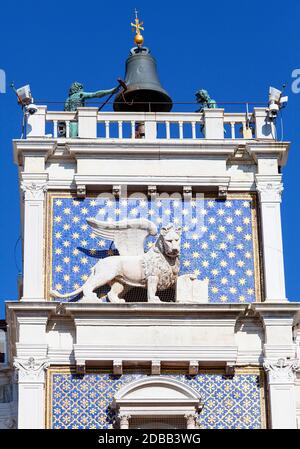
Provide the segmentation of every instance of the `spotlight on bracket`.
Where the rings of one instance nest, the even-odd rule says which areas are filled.
[[[27,125],[28,117],[29,115],[33,115],[38,111],[38,107],[33,103],[33,98],[31,92],[30,85],[28,84],[24,86],[17,89],[15,87],[13,82],[12,81],[11,86],[17,97],[18,101],[18,103],[21,107],[23,112],[22,137],[22,138],[26,138],[27,132]]]
[[[31,92],[30,86],[29,84],[24,86],[17,89],[15,88],[14,83],[11,83],[11,86],[15,93],[18,99],[18,104],[24,109],[25,113],[32,115],[36,113],[38,109],[38,107],[34,104],[33,99]]]
[[[25,106],[30,104],[34,101],[33,100],[31,92],[30,85],[26,85],[17,89],[15,88],[14,83],[11,83],[11,86],[16,94],[18,99],[18,103],[22,106]]]

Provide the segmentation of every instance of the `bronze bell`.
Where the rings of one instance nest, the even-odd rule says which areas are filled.
[[[159,81],[157,71],[156,61],[150,53],[149,49],[145,47],[134,47],[131,51],[131,55],[127,58],[126,65],[126,69],[125,82],[127,86],[127,90],[123,90],[116,95],[113,106],[115,111],[150,112],[167,112],[171,110],[172,106],[172,100],[166,91],[162,87]]]

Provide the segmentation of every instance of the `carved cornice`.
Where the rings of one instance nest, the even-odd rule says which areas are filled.
[[[27,360],[23,360],[17,359],[14,360],[14,367],[18,370],[19,382],[32,383],[37,383],[44,382],[44,378],[45,370],[49,365],[48,359],[42,359],[37,360],[33,357],[29,357]]]
[[[269,383],[280,383],[284,384],[289,383],[293,383],[295,380],[295,373],[299,366],[299,360],[293,359],[279,358],[276,363],[272,360],[265,359],[263,366],[265,370],[268,374]]]
[[[14,156],[14,162],[22,167],[24,164],[24,157],[33,155],[38,156],[43,156],[47,160],[54,152],[57,146],[57,142],[48,138],[33,139],[27,138],[29,139],[19,139],[13,140]]]
[[[287,160],[288,153],[290,144],[289,142],[284,142],[274,141],[270,139],[265,140],[254,140],[246,142],[245,147],[250,156],[254,158],[256,162],[261,157],[273,155],[277,157],[279,165],[284,166]]]
[[[25,200],[40,200],[40,201],[44,200],[45,193],[47,190],[48,184],[46,183],[37,183],[33,182],[29,183],[21,182],[21,190],[24,192]]]

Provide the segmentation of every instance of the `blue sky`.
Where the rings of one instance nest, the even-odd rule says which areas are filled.
[[[20,137],[21,114],[8,84],[13,80],[18,87],[29,82],[35,99],[44,100],[50,109],[62,109],[69,86],[73,81],[81,81],[88,91],[112,87],[117,77],[124,75],[124,62],[133,43],[133,36],[130,25],[135,7],[140,11],[140,17],[145,23],[145,45],[149,46],[157,60],[161,82],[175,102],[194,100],[194,91],[205,87],[218,102],[237,102],[241,101],[266,102],[270,84],[279,88],[287,82],[286,92],[289,96],[289,103],[283,114],[284,124],[284,139],[292,142],[288,165],[283,169],[285,189],[283,195],[282,213],[287,293],[289,300],[298,301],[299,255],[299,189],[297,172],[300,167],[300,154],[298,149],[300,142],[300,95],[291,92],[292,70],[300,68],[299,53],[299,27],[300,5],[295,2],[263,2],[256,0],[249,2],[227,0],[210,2],[189,1],[185,2],[151,0],[102,2],[87,0],[83,2],[59,1],[43,2],[30,0],[25,2],[7,2],[1,5],[1,53],[0,68],[6,72],[7,94],[0,94],[0,165],[2,193],[1,197],[2,217],[0,224],[2,243],[0,265],[0,317],[4,316],[3,301],[17,299],[17,273],[21,265],[20,244],[15,245],[20,235],[17,169],[13,162],[11,140]]]

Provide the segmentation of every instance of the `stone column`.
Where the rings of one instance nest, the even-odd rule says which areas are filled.
[[[295,390],[295,372],[298,367],[298,360],[289,360],[281,357],[276,363],[274,360],[265,359],[263,366],[267,373],[271,420],[271,425],[272,429],[293,429],[297,428],[296,415]]]
[[[14,366],[18,371],[18,429],[45,429],[45,369],[48,367],[49,363],[46,359],[35,359],[29,356],[28,360],[15,358]]]
[[[285,291],[284,265],[283,256],[282,236],[280,207],[281,199],[281,195],[283,188],[280,175],[267,176],[263,175],[256,175],[256,185],[259,197],[261,220],[263,251],[264,278],[265,292],[265,298],[266,302],[283,302],[287,301]]]
[[[45,193],[47,189],[47,183],[35,181],[33,182],[27,181],[21,183],[21,188],[24,192],[24,240],[23,263],[23,301],[44,301],[44,225],[44,203]]]
[[[197,428],[196,425],[196,419],[197,415],[194,413],[188,413],[184,415],[184,416],[186,420],[187,425],[187,429],[193,429]]]
[[[129,429],[129,419],[132,417],[128,414],[124,413],[120,413],[119,415],[120,425],[120,429]]]

